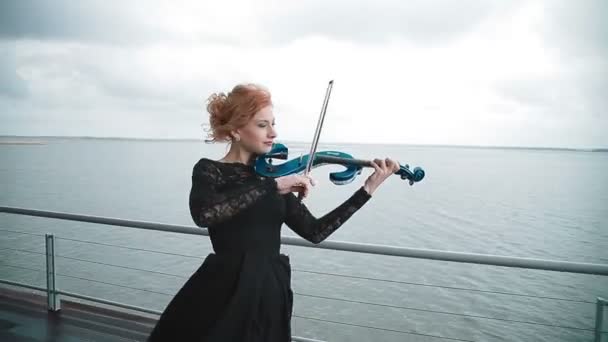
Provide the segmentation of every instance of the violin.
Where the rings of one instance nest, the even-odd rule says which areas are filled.
[[[255,170],[257,174],[267,177],[279,177],[288,175],[301,173],[305,171],[310,159],[310,154],[304,155],[299,157],[277,165],[273,164],[273,159],[287,160],[288,156],[288,147],[280,143],[275,143],[270,151],[257,157],[255,164]],[[311,164],[313,168],[324,165],[335,164],[346,166],[345,170],[337,172],[333,172],[329,174],[329,178],[335,185],[343,185],[352,182],[362,171],[362,167],[372,167],[371,161],[367,160],[356,159],[351,155],[347,153],[339,151],[319,151],[314,153],[314,157]],[[408,164],[400,165],[400,169],[393,174],[398,175],[404,180],[408,180],[410,185],[420,181],[424,178],[425,174],[424,170],[417,166],[411,171]]]
[[[303,172],[306,176],[312,168],[328,164],[338,164],[346,167],[345,171],[329,173],[329,178],[335,184],[340,185],[347,184],[353,181],[355,177],[361,173],[363,167],[373,167],[371,161],[356,159],[344,152],[336,151],[322,151],[316,152],[319,138],[334,80],[330,80],[328,86],[317,126],[311,146],[310,153],[291,160],[287,162],[277,165],[272,164],[272,158],[286,160],[288,157],[288,149],[285,145],[278,143],[274,143],[270,151],[257,157],[255,164],[255,170],[259,175],[269,177],[278,177]],[[400,169],[395,174],[400,176],[403,180],[407,179],[411,185],[424,179],[425,173],[421,167],[416,167],[412,170],[409,169],[409,165],[400,165]]]

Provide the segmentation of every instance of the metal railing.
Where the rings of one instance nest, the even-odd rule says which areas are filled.
[[[603,331],[604,311],[604,307],[608,306],[608,301],[598,296],[597,301],[596,307],[595,328],[594,334],[595,338],[594,342],[601,342],[601,337],[603,333],[606,333]]]
[[[303,239],[283,236],[281,240],[282,244],[287,245],[371,254],[488,265],[606,276],[608,272],[608,265],[501,256],[398,247],[334,241],[326,241],[320,244],[313,244]],[[47,292],[48,306],[49,310],[60,310],[60,295],[67,296],[141,312],[160,315],[160,311],[57,289],[55,278],[59,276],[89,281],[168,296],[173,294],[137,288],[118,284],[58,273],[55,268],[55,258],[68,259],[137,271],[141,271],[187,279],[182,275],[142,269],[61,255],[56,253],[54,236],[0,229],[0,231],[39,236],[45,236],[46,253],[14,248],[3,248],[11,251],[46,255],[46,270],[4,264],[4,266],[42,272],[46,273],[47,284],[46,288],[0,278],[0,283]],[[473,289],[380,279],[302,270],[293,270],[308,273],[315,273],[333,276],[389,282],[420,286],[428,286],[456,290],[480,292],[556,300],[596,305],[595,328],[591,329],[554,324],[516,320],[400,306],[298,293],[294,295],[363,304],[448,315],[454,315],[473,318],[552,327],[593,332],[596,342],[600,342],[602,335],[606,333],[602,328],[604,307],[608,305],[607,301],[599,297],[595,302],[552,297]],[[0,206],[0,212],[22,215],[42,217],[132,228],[208,236],[207,229],[185,226],[156,223],[50,211]],[[436,335],[382,328],[294,315],[294,317],[315,321],[354,326],[391,332],[432,337],[441,339],[474,342],[468,340]],[[163,254],[199,259],[202,257],[175,253],[160,252],[154,250],[109,244],[63,237],[56,237],[63,240]],[[299,337],[292,337],[293,341],[319,342],[320,341]]]

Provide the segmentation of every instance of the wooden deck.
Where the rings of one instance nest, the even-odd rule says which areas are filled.
[[[61,310],[57,312],[51,312],[46,310],[46,298],[37,292],[0,287],[0,341],[13,342],[49,342],[53,341],[66,342],[99,341],[103,342],[118,341],[145,341],[157,318],[143,316],[98,306],[80,303],[63,299],[61,305]]]

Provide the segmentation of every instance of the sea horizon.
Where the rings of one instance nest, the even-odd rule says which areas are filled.
[[[333,141],[318,142],[323,145],[369,145],[392,146],[440,148],[461,148],[484,149],[511,150],[543,150],[589,152],[608,152],[608,146],[604,147],[579,147],[557,146],[538,146],[516,145],[496,145],[452,144],[432,144],[410,143],[380,142],[355,142]],[[0,139],[67,139],[90,140],[138,141],[181,142],[205,142],[204,138],[175,138],[143,137],[98,136],[71,136],[67,135],[63,136],[57,135],[0,135]],[[0,145],[5,145],[31,143],[31,141],[0,141]],[[285,143],[306,144],[310,143],[309,141],[293,140],[285,139],[278,142]],[[42,144],[44,143],[36,140],[35,144]]]

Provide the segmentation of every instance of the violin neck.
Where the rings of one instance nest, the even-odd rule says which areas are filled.
[[[371,161],[367,160],[348,158],[337,157],[324,155],[315,155],[315,160],[320,162],[324,162],[337,164],[344,165],[355,165],[367,167],[372,167]]]

